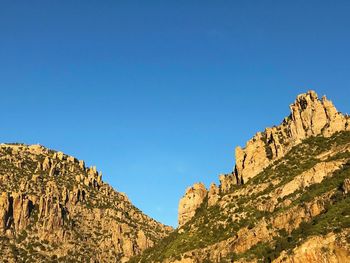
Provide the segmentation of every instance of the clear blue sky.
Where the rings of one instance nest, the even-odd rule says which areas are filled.
[[[245,143],[255,132],[278,123],[289,114],[289,105],[299,93],[312,89],[331,98],[342,112],[350,112],[350,1],[0,1],[0,108],[1,116],[0,137],[2,142],[39,143],[75,156],[103,171],[104,179],[119,191],[126,192],[134,204],[149,215],[167,224],[176,225],[178,201],[188,186],[199,181],[209,184],[218,181],[218,174],[231,171],[234,164],[234,148]]]

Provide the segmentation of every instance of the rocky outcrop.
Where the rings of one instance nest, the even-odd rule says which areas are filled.
[[[10,217],[12,213],[12,199],[10,199],[9,193],[3,192],[0,197],[0,230],[3,234],[8,227],[9,223],[9,221]]]
[[[319,262],[336,263],[350,262],[350,247],[346,239],[349,235],[349,231],[345,230],[338,234],[330,233],[325,236],[317,236],[311,237],[301,245],[297,247],[290,253],[283,252],[278,258],[273,261],[273,263],[302,263],[306,262],[317,263]]]
[[[43,236],[47,237],[47,234],[53,234],[56,230],[59,234],[62,237],[61,228],[64,224],[64,220],[63,217],[65,213],[64,209],[60,203],[60,199],[52,193],[49,193],[40,197],[38,211],[38,218],[42,223],[42,227],[40,231]]]
[[[206,247],[189,251],[181,255],[181,259],[192,259],[188,262],[233,262],[228,260],[229,255],[245,253],[247,251],[260,243],[272,242],[273,238],[278,235],[279,231],[284,230],[290,233],[299,227],[302,222],[309,222],[316,216],[321,214],[326,208],[327,199],[328,201],[333,194],[334,193],[330,192],[322,196],[316,198],[316,199],[304,204],[300,204],[286,211],[279,213],[274,217],[267,219],[264,218],[257,224],[253,227],[244,227],[235,233],[234,233],[227,239]],[[298,248],[296,248],[295,256],[289,258],[294,260],[286,262],[294,262],[300,253]],[[296,262],[321,262],[316,260],[307,261],[303,256],[304,261],[295,261]],[[343,253],[350,253],[350,249],[344,249]],[[257,262],[255,261],[243,260],[238,262]],[[312,246],[309,251],[312,255],[314,251]],[[170,260],[171,263],[178,262],[182,261]],[[276,259],[276,263],[283,262]],[[336,262],[348,262],[346,261],[333,261]],[[279,257],[280,260],[285,257]],[[286,253],[281,254],[286,256]]]
[[[46,156],[43,162],[41,167],[43,171],[49,171],[51,167],[51,159],[47,156]]]
[[[27,227],[29,223],[30,212],[31,212],[33,205],[32,201],[24,194],[22,193],[15,193],[12,195],[13,201],[13,206],[12,210],[13,214],[13,221],[15,230],[18,232]]]
[[[350,193],[350,178],[346,178],[343,183],[342,186],[342,190],[344,194],[346,194]]]
[[[280,230],[283,229],[290,233],[290,232],[299,227],[302,222],[307,222],[316,216],[322,213],[326,208],[326,204],[332,195],[332,192],[324,196],[318,197],[314,200],[305,204],[298,205],[293,207],[286,212],[279,213],[271,219],[271,223],[273,227]]]
[[[258,132],[252,139],[247,142],[245,148],[237,147],[235,152],[236,160],[236,164],[235,171],[238,177],[242,177],[246,180],[253,177],[259,173],[273,161],[282,157],[294,146],[299,143],[304,139],[309,137],[318,135],[329,136],[339,131],[350,130],[349,123],[349,118],[338,112],[332,103],[325,96],[320,100],[314,91],[310,91],[305,94],[299,95],[294,103],[290,106],[291,114],[288,118],[285,118],[281,125],[272,128],[268,128],[263,132]]]
[[[223,193],[227,193],[231,191],[232,191],[233,187],[237,185],[241,185],[244,184],[244,181],[242,176],[238,176],[238,173],[235,171],[229,174],[223,174],[219,175],[220,187],[221,192]]]
[[[137,234],[137,236],[136,243],[138,248],[142,251],[152,246],[153,244],[153,242],[148,239],[143,230],[139,230]]]
[[[208,205],[209,207],[215,205],[218,201],[220,197],[220,190],[215,183],[212,183],[210,186],[208,194]]]
[[[187,189],[185,194],[183,198],[180,200],[178,210],[178,219],[179,227],[180,227],[190,220],[195,214],[197,209],[198,209],[203,202],[204,200],[207,196],[207,190],[203,183],[196,183],[191,187]]]
[[[30,198],[21,192],[17,193],[13,193],[9,194],[3,191],[0,198],[0,231],[4,232],[12,227],[15,232],[19,232],[27,227],[29,224],[30,215],[33,208],[33,202],[29,199]]]
[[[320,101],[315,92],[311,91],[297,97],[296,102],[291,105],[291,114],[280,126],[269,128],[255,135],[245,148],[236,148],[236,167],[232,173],[219,175],[220,187],[212,184],[207,192],[204,185],[197,185],[187,190],[179,205],[179,230],[174,233],[159,246],[149,250],[132,262],[242,262],[348,262],[350,250],[349,228],[350,156],[350,145],[349,118],[337,112],[333,104],[324,97]],[[311,239],[319,234],[316,241]],[[329,240],[327,235],[336,237]]]
[[[280,198],[282,198],[288,195],[293,193],[298,190],[303,189],[313,184],[320,183],[325,177],[330,176],[343,165],[344,161],[332,161],[330,162],[322,162],[318,163],[310,169],[295,177],[291,181],[280,187],[275,190],[275,195]]]
[[[172,228],[163,225],[145,215],[132,204],[125,194],[117,192],[102,180],[102,173],[97,171],[96,167],[86,168],[84,162],[62,153],[48,150],[41,146],[28,146],[21,144],[1,144],[0,150],[0,249],[2,258],[6,258],[10,262],[50,262],[55,258],[63,262],[127,262],[131,257],[140,253],[171,232]]]

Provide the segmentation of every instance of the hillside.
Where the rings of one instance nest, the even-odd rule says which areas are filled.
[[[172,229],[159,223],[145,215],[130,202],[125,194],[117,192],[110,186],[102,181],[102,174],[94,167],[86,168],[84,162],[65,154],[47,149],[39,145],[7,144],[1,144],[0,149],[0,247],[1,255],[0,262],[125,262],[131,257],[152,246],[156,242],[170,233]]]
[[[211,184],[209,191],[200,182],[187,189],[179,204],[179,228],[152,248],[145,250],[142,255],[132,258],[130,262],[297,262],[350,262],[350,121],[349,117],[338,112],[331,102],[325,96],[320,100],[315,92],[310,91],[299,96],[291,106],[291,114],[279,125],[258,133],[250,140],[244,148],[236,147],[236,163],[232,173],[220,176],[220,185]]]

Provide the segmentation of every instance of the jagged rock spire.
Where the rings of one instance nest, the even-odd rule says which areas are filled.
[[[328,100],[325,96],[320,100],[315,91],[308,91],[307,93],[298,95],[294,103],[290,105],[291,115],[287,118],[278,126],[268,128],[263,132],[258,132],[252,139],[248,141],[245,148],[237,147],[235,151],[236,159],[236,171],[241,178],[248,179],[253,177],[263,170],[271,161],[282,157],[294,146],[299,143],[304,139],[313,136],[322,135],[327,137],[339,131],[349,130],[349,119],[345,116],[337,111],[332,102]]]
[[[184,196],[180,201],[179,203],[178,214],[178,222],[180,227],[190,220],[195,214],[197,209],[197,207],[198,209],[207,195],[207,190],[204,184],[202,183],[197,183],[190,187],[188,188]]]
[[[275,126],[271,128],[267,128],[262,132],[258,132],[252,139],[247,142],[245,148],[237,147],[235,151],[236,160],[236,164],[232,173],[220,175],[220,189],[213,185],[208,192],[203,184],[196,184],[192,187],[187,189],[186,193],[180,201],[179,206],[179,228],[187,222],[195,215],[195,211],[208,196],[208,205],[214,205],[218,200],[217,195],[219,191],[224,192],[230,192],[233,186],[242,184],[251,178],[257,175],[273,161],[283,157],[294,146],[302,142],[302,140],[312,136],[322,135],[328,137],[339,131],[350,130],[349,123],[350,119],[337,111],[333,103],[324,96],[320,100],[315,91],[309,91],[306,93],[298,95],[294,103],[290,105],[291,113],[289,117],[285,118],[279,126]]]

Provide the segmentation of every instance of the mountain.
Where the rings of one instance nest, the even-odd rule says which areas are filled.
[[[84,163],[71,156],[45,148],[39,145],[9,144],[0,144],[0,262],[126,262],[131,257],[152,246],[158,241],[169,234],[173,229],[152,219],[144,214],[131,203],[125,194],[116,191],[102,180],[102,174],[96,171],[95,167],[86,168]]]
[[[232,173],[219,176],[220,186],[212,184],[208,190],[201,182],[188,188],[179,203],[179,227],[153,247],[145,250],[141,255],[132,258],[129,262],[183,262],[187,263],[202,262],[291,262],[295,263],[314,262],[350,262],[350,118],[340,113],[326,97],[319,99],[314,90],[298,96],[295,102],[290,106],[291,114],[279,125],[257,133],[243,148],[237,147],[235,152],[236,160]]]

